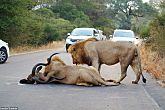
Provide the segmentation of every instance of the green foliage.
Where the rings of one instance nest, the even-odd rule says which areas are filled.
[[[60,40],[64,39],[68,31],[69,33],[75,26],[73,24],[72,25],[70,21],[59,18],[60,19],[52,19],[48,20],[45,26],[44,35],[47,41],[52,42],[50,41],[56,40]]]
[[[156,49],[161,50],[165,50],[165,14],[163,14],[158,16],[151,22],[150,26],[151,30],[150,28],[150,34],[152,41],[153,45],[151,46],[154,47]]]
[[[154,51],[160,52],[159,53],[160,55],[165,54],[165,14],[163,10],[165,9],[165,2],[162,0],[162,2],[160,2],[160,8],[161,12],[160,10],[161,13],[159,15],[155,16],[156,17],[152,20],[151,21],[149,25],[149,33],[148,31],[149,35],[149,41],[151,42],[147,42],[147,45],[150,45]]]
[[[0,3],[1,4],[0,7],[0,32],[2,39],[9,41],[9,40],[13,38],[10,37],[17,36],[22,32],[22,28],[21,27],[23,22],[24,22],[23,20],[27,13],[27,7],[26,9],[27,5],[23,2],[26,2],[23,0],[24,1],[18,0],[1,0]]]
[[[2,39],[9,43],[9,45],[13,47],[23,45],[29,45],[36,46],[44,44],[51,42],[55,40],[61,40],[65,38],[66,34],[76,27],[94,27],[102,30],[108,37],[116,27],[120,27],[128,29],[133,26],[133,30],[134,29],[144,37],[147,37],[149,32],[155,32],[154,26],[160,27],[164,23],[164,19],[159,17],[157,18],[159,22],[155,21],[149,27],[145,26],[145,22],[150,20],[148,18],[141,22],[137,20],[132,20],[135,18],[139,18],[139,16],[147,17],[143,16],[147,14],[149,16],[156,12],[152,7],[147,4],[143,4],[141,0],[0,0],[0,35],[1,33],[0,39]],[[37,6],[41,7],[38,9],[35,7]],[[165,5],[161,5],[162,8]],[[151,31],[149,30],[151,26]]]
[[[63,39],[66,33],[70,31],[74,26],[70,23],[71,22],[66,20],[58,19],[57,15],[47,8],[41,8],[37,10],[32,10],[32,9],[36,3],[32,0],[3,0],[1,1],[0,10],[0,29],[1,39],[2,39],[8,42],[10,46],[15,47],[15,46],[28,45],[36,46],[40,45],[45,44],[54,40],[59,40]]]
[[[114,27],[114,23],[112,23],[112,20],[107,17],[105,12],[106,8],[105,1],[93,0],[61,0],[56,2],[52,7],[53,12],[54,12],[58,15],[64,19],[71,21],[77,27],[94,27],[107,31],[105,32],[107,35],[112,32],[110,31],[113,30],[115,26]]]
[[[43,18],[44,19],[48,19],[54,17],[52,18],[57,18],[57,16],[54,12],[53,14],[53,11],[47,8],[42,8],[32,11],[37,15]]]
[[[71,3],[65,2],[63,2],[63,0],[60,1],[55,4],[56,5],[52,7],[53,12],[59,14],[59,17],[63,18],[70,21],[74,21],[75,20],[78,15],[79,17],[79,11],[77,10],[75,5],[74,5],[70,2]]]
[[[92,26],[91,22],[89,18],[90,17],[86,15],[82,12],[80,12],[79,16],[72,22],[78,27],[91,27]]]
[[[144,39],[149,37],[150,36],[149,31],[150,33],[150,27],[148,26],[143,26],[145,27],[141,27],[140,31],[139,35],[140,33],[140,37]]]
[[[102,17],[99,18],[99,19],[95,21],[95,25],[94,26],[103,31],[106,36],[112,35],[113,32],[115,28],[115,26],[114,22],[110,19]]]
[[[109,6],[107,10],[108,12],[106,13],[110,12],[109,15],[109,16],[115,20],[117,25],[118,25],[118,28],[131,29],[132,25],[132,20],[135,16],[136,18],[141,17],[145,17],[145,15],[152,15],[155,11],[152,7],[147,4],[142,2],[142,0],[107,0]],[[113,17],[111,17],[112,15]]]

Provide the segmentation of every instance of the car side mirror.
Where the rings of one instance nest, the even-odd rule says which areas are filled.
[[[67,36],[70,36],[72,34],[68,33],[67,32]]]

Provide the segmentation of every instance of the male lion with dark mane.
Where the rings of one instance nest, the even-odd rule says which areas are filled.
[[[91,39],[83,41],[82,41],[72,45],[69,47],[68,52],[69,53],[72,55],[74,65],[75,64],[86,64],[90,66],[94,66],[96,69],[100,71],[101,64],[113,65],[119,62],[120,62],[121,68],[121,76],[119,80],[117,81],[113,81],[116,83],[120,83],[126,76],[126,72],[129,65],[130,65],[136,74],[136,80],[131,82],[134,84],[137,84],[140,79],[140,76],[142,76],[144,84],[145,82],[146,84],[146,80],[143,75],[142,72],[140,60],[140,56],[137,48],[134,44],[127,42],[121,42],[103,41],[89,40]]]
[[[86,67],[74,65],[66,65],[58,56],[54,56],[54,57],[48,59],[48,63],[47,64],[41,63],[37,64],[37,66],[34,66],[32,73],[34,74],[35,71],[35,75],[31,77],[33,78],[31,80],[35,81],[38,83],[46,83],[55,82],[67,84],[71,84],[87,86],[91,86],[96,85],[94,86],[105,85],[118,85],[116,84],[111,83],[107,80],[106,82],[104,79],[102,79],[98,71],[93,67]],[[20,79],[20,83],[25,83],[26,85],[28,81],[26,81],[26,79],[22,79],[21,81]],[[44,73],[40,72],[41,66],[45,66]]]

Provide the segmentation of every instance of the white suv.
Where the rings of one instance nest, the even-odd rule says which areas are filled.
[[[113,36],[112,36],[111,40],[115,42],[118,41],[125,41],[133,43],[136,45],[139,43],[138,37],[135,37],[135,35],[133,31],[131,30],[115,29],[117,30],[114,30]]]
[[[68,49],[70,45],[77,43],[76,42],[90,38],[94,38],[93,37],[99,40],[104,40],[105,38],[105,36],[102,35],[102,31],[100,30],[98,30],[94,28],[75,28],[72,32],[67,34],[66,43],[66,52],[67,50]],[[102,38],[103,36],[104,38]]]
[[[0,39],[0,64],[5,63],[7,60],[9,56],[9,50],[8,43],[5,42]]]

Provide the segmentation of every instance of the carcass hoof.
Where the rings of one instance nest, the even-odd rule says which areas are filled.
[[[19,83],[24,84],[34,84],[36,82],[33,80],[21,79],[19,82]]]

